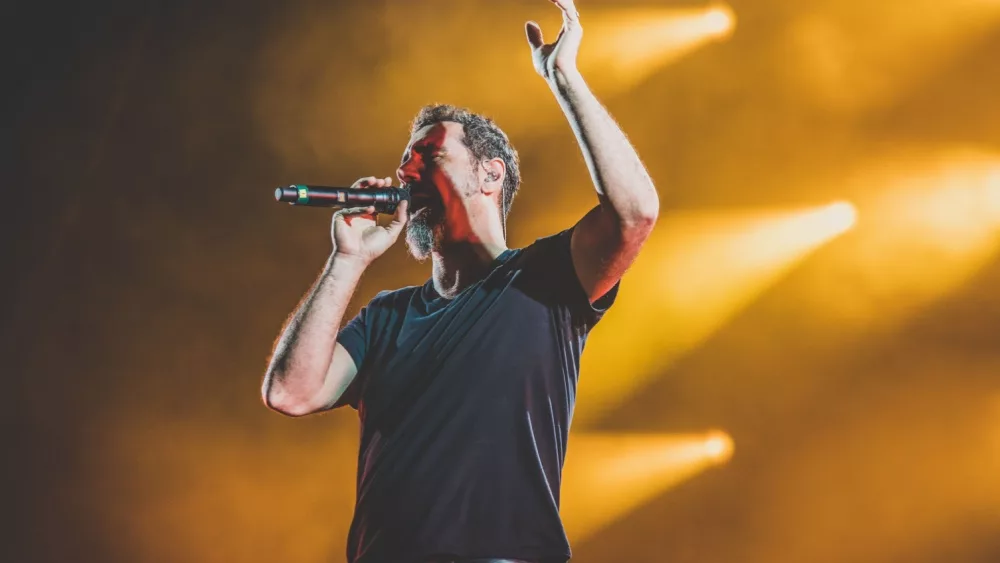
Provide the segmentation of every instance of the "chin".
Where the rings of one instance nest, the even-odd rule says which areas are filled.
[[[413,258],[419,262],[422,262],[426,260],[430,257],[432,250],[422,243],[423,242],[413,240],[411,237],[407,236],[406,241],[406,245],[409,253]]]
[[[434,250],[439,249],[442,225],[433,219],[426,208],[418,211],[411,216],[406,227],[405,241],[410,254],[418,261],[423,261],[430,257]]]

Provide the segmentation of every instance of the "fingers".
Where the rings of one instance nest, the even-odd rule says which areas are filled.
[[[354,189],[383,188],[392,186],[392,177],[377,178],[373,176],[358,179],[350,188]],[[340,212],[348,225],[352,224],[350,219],[357,217],[364,217],[375,221],[377,216],[374,207],[358,208],[345,209]]]
[[[579,19],[579,12],[576,8],[573,0],[549,0],[562,10],[565,24],[575,24]]]
[[[394,238],[398,236],[407,222],[408,218],[408,214],[409,200],[403,200],[397,207],[393,219],[387,227],[390,235]]]
[[[353,189],[363,189],[369,187],[374,184],[377,180],[377,178],[373,176],[369,176],[357,180],[351,187]]]
[[[533,21],[530,21],[525,23],[525,29],[528,42],[532,49],[538,49],[544,45],[544,41],[542,31],[537,23]]]
[[[334,213],[333,218],[333,224],[340,222],[350,226],[357,220],[367,220],[377,224],[377,214],[374,206],[361,207],[342,209]],[[373,176],[358,179],[352,184],[351,189],[383,188],[392,186],[392,177],[377,178]]]
[[[362,207],[342,209],[335,212],[333,222],[343,222],[350,227],[354,221],[360,219],[370,220],[375,222],[377,215],[374,206]]]
[[[553,44],[558,44],[568,31],[575,38],[574,41],[579,38],[582,29],[579,23],[579,13],[573,0],[549,0],[554,4],[562,11],[563,19],[563,25],[558,36]],[[535,21],[528,21],[525,25],[526,36],[529,44],[533,50],[537,50],[545,45],[542,32],[540,27]]]
[[[374,211],[374,206],[369,206],[367,207],[362,207],[346,208],[337,210],[333,215],[343,217],[362,215]]]
[[[363,189],[373,187],[378,188],[391,187],[392,183],[391,177],[377,178],[373,176],[365,177],[358,180],[351,186],[354,189]]]

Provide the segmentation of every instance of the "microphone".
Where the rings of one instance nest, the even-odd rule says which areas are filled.
[[[377,213],[393,214],[401,201],[410,199],[410,193],[407,189],[389,187],[385,188],[369,188],[363,189],[335,187],[296,185],[276,188],[274,193],[276,202],[286,202],[292,205],[300,206],[349,208],[374,206]]]

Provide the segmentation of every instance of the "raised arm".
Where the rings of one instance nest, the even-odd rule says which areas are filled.
[[[545,45],[540,27],[533,22],[526,23],[526,32],[536,71],[546,80],[556,97],[577,138],[597,192],[599,204],[577,223],[572,236],[571,251],[577,276],[593,303],[615,285],[635,259],[655,224],[659,208],[658,195],[650,177],[636,152],[621,129],[589,88],[577,68],[576,59],[583,32],[573,0],[549,0],[563,11],[563,26],[555,42]]]
[[[391,224],[386,227],[377,225],[374,220],[374,208],[338,211],[334,215],[331,229],[334,249],[318,279],[287,321],[276,342],[263,382],[262,394],[265,404],[276,411],[292,416],[301,416],[331,408],[344,392],[357,374],[358,369],[348,352],[336,341],[345,311],[363,272],[372,261],[386,251],[397,239],[407,219],[407,203],[403,202],[398,208]],[[371,177],[357,181],[354,187],[383,187],[391,184],[391,180]]]

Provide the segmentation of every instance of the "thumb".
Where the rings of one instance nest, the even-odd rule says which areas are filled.
[[[408,214],[409,200],[404,200],[398,205],[393,219],[387,228],[390,235],[395,239],[400,233],[408,220]]]
[[[525,28],[527,39],[532,49],[537,49],[543,46],[544,42],[542,32],[538,24],[532,21],[528,21],[525,25]]]

